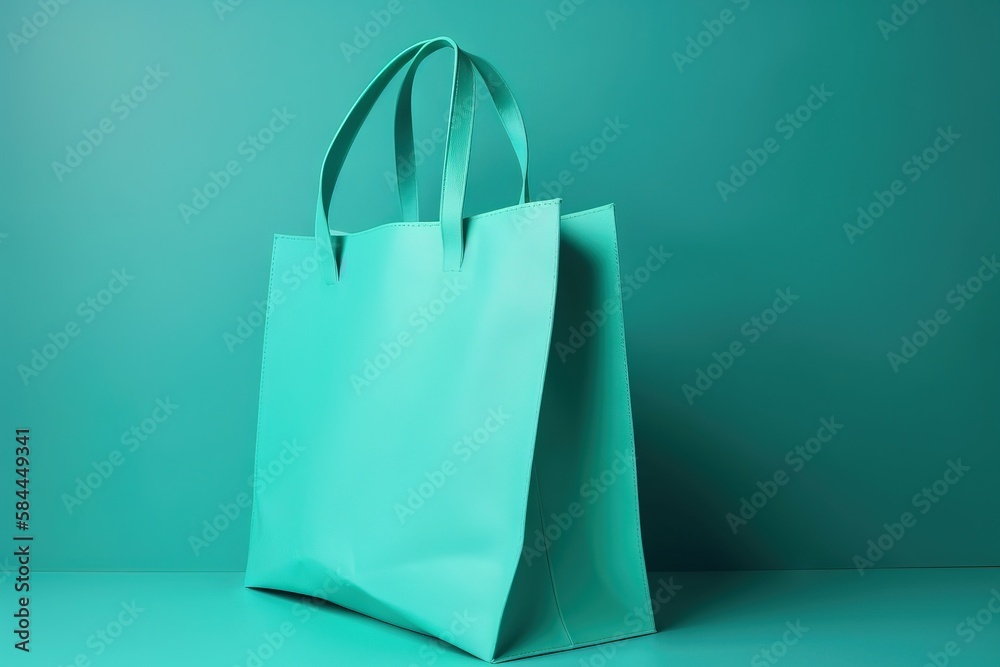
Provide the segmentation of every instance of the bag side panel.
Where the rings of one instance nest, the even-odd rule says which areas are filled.
[[[560,279],[553,336],[536,451],[540,506],[544,524],[533,540],[544,547],[548,560],[536,559],[537,567],[551,567],[565,622],[575,646],[655,631],[640,533],[634,441],[625,346],[622,294],[613,205],[563,217],[560,256]]]

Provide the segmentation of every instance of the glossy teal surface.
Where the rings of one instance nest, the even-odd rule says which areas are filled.
[[[785,2],[702,0],[680,3],[588,0],[563,13],[560,1],[403,0],[385,24],[388,2],[174,2],[99,0],[67,3],[16,50],[9,41],[39,9],[37,0],[0,3],[2,105],[0,109],[0,312],[0,436],[28,424],[36,437],[33,513],[40,540],[34,565],[41,569],[237,570],[246,564],[265,305],[274,235],[309,236],[314,230],[318,161],[358,93],[390,58],[417,41],[444,34],[495,64],[517,95],[531,139],[531,197],[561,197],[564,212],[584,211],[615,201],[646,556],[653,570],[850,567],[906,511],[918,520],[872,567],[996,564],[1000,559],[996,488],[1000,459],[1000,281],[977,282],[983,259],[1000,252],[1000,199],[997,194],[1000,117],[1000,5],[992,0],[920,3],[917,13],[887,24],[902,1]],[[346,165],[336,205],[349,232],[399,220],[391,98],[375,109]],[[436,218],[451,61],[442,52],[429,57],[415,81],[414,127],[424,216]],[[516,203],[522,175],[495,113],[487,107],[477,117],[466,209],[474,215]],[[951,318],[895,373],[888,356],[922,334],[940,308]],[[734,534],[726,515],[734,515],[780,472],[789,478]],[[958,460],[972,469],[934,503],[923,495]],[[800,453],[830,417],[844,428],[807,459]],[[858,207],[877,209],[894,202],[858,237]],[[682,387],[697,383],[700,373],[722,374],[689,402]],[[778,289],[800,298],[769,325]],[[718,182],[741,181],[732,170],[756,171],[724,200]],[[79,160],[66,153],[90,138],[101,141]],[[736,342],[746,348],[726,369],[718,362]],[[653,251],[672,254],[655,272]],[[23,381],[18,366],[42,368]]]

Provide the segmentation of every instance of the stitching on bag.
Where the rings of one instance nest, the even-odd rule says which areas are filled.
[[[593,214],[595,213],[614,208],[614,204],[612,203],[600,207],[562,216],[562,220],[570,219]]]
[[[268,335],[269,331],[268,322],[269,318],[265,317],[261,364],[261,375],[258,399],[258,414],[254,458],[254,469],[253,500],[250,521],[250,531],[253,536],[256,515],[259,502],[257,490],[258,468],[261,445],[260,436],[263,417],[263,405],[265,370],[266,366]],[[272,245],[271,265],[269,273],[267,301],[271,300],[278,238],[296,238],[283,235],[275,235],[275,240]],[[248,560],[250,554],[248,551]]]
[[[499,210],[471,216],[478,219],[484,219],[492,216],[511,213],[515,209],[519,210],[541,206],[550,206],[559,200],[545,200],[522,205],[516,205]]]

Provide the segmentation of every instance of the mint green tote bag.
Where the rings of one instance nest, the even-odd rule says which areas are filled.
[[[460,50],[451,39],[437,38],[406,49],[379,73],[351,109],[332,142],[322,166],[314,236],[274,236],[261,374],[253,506],[246,586],[314,596],[399,627],[436,637],[485,661],[497,662],[648,634],[655,631],[642,551],[614,210],[611,205],[563,217],[559,200],[528,202],[527,141],[521,112],[498,72],[487,61]],[[394,75],[408,67],[397,99],[396,151],[412,154],[411,92],[415,71],[424,58],[443,47],[454,51],[453,85],[438,221],[420,221],[413,173],[398,181],[404,220],[349,234],[339,232],[330,203],[341,168],[360,127]],[[479,75],[483,79],[516,152],[524,179],[516,206],[466,217],[464,210]]]

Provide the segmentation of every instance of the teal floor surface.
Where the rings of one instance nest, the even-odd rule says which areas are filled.
[[[533,667],[758,666],[913,666],[1000,667],[1000,568],[867,570],[862,577],[856,570],[650,573],[658,631],[656,635],[510,663]],[[294,596],[243,589],[241,573],[48,573],[32,574],[30,655],[13,649],[13,601],[3,610],[5,643],[0,664],[89,667],[204,666],[280,667],[285,666],[444,667],[486,664],[420,634],[405,631],[331,605],[311,605]]]

